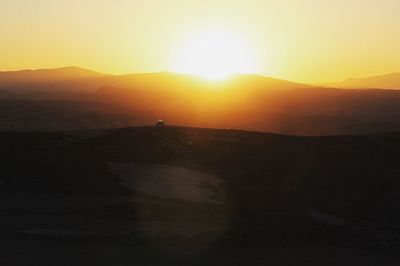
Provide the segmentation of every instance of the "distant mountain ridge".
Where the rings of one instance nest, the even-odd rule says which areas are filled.
[[[102,83],[97,83],[101,80],[113,76],[77,67],[61,67],[63,68],[29,70],[11,71],[0,72],[0,90],[8,90],[6,91],[17,93],[29,91],[94,91]]]
[[[73,66],[58,68],[10,71],[0,71],[0,90],[28,90],[57,91],[61,90],[84,91],[88,91],[92,92],[101,87],[105,86],[133,88],[140,86],[148,88],[161,87],[167,82],[171,82],[186,85],[190,84],[193,87],[225,87],[252,84],[252,87],[260,87],[269,88],[273,87],[278,89],[287,88],[296,88],[315,87],[315,86],[254,74],[235,74],[226,80],[218,82],[213,81],[209,81],[193,75],[168,72],[140,73],[117,75],[102,73],[87,69]],[[345,80],[341,82],[329,82],[321,83],[325,86],[339,88],[376,89],[400,89],[400,72],[388,73],[390,74],[379,75],[363,78],[353,78]]]
[[[353,134],[400,130],[400,90],[370,89],[345,89],[316,87],[258,75],[235,75],[224,81],[209,81],[195,76],[165,72],[122,75],[109,75],[73,67],[45,70],[34,70],[0,73],[0,130],[49,131],[136,126],[152,124],[159,119],[165,119],[168,124],[186,126],[217,128],[230,128],[298,135],[330,135]]]
[[[389,89],[393,89],[400,90],[400,72],[395,72],[397,73],[392,73],[383,75],[379,75],[370,77],[362,78],[358,78],[348,79],[342,82],[334,83],[327,83],[326,85],[334,87],[343,88],[355,88],[359,89],[364,88]]]
[[[9,80],[16,81],[13,79],[20,78],[25,78],[29,81],[38,80],[44,81],[55,80],[60,80],[90,78],[95,78],[99,77],[112,76],[108,74],[105,74],[90,70],[73,66],[64,67],[49,69],[38,69],[34,70],[26,69],[28,70],[10,71],[0,71],[0,79],[1,81],[9,79]]]
[[[266,77],[259,75],[233,75],[232,78],[222,82],[215,82],[207,81],[198,77],[190,75],[167,72],[153,73],[143,73],[120,75],[105,74],[77,67],[61,67],[63,68],[30,70],[12,71],[0,72],[0,90],[13,92],[36,91],[69,91],[94,92],[99,88],[105,86],[119,87],[139,89],[163,89],[184,87],[189,88],[200,88],[228,87],[241,85],[247,87],[252,83],[251,87],[273,88],[292,88],[309,87],[309,85],[300,84],[284,80]]]

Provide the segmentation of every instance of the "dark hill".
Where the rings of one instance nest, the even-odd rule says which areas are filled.
[[[298,137],[239,131],[169,127],[163,128],[147,127],[110,130],[87,131],[58,134],[42,133],[0,133],[0,140],[2,147],[2,160],[4,164],[1,179],[5,183],[0,187],[14,191],[26,191],[30,193],[108,193],[109,189],[119,187],[117,179],[112,176],[106,164],[110,162],[127,163],[136,162],[180,166],[215,175],[226,181],[226,186],[239,208],[248,214],[276,210],[288,212],[296,211],[305,211],[311,208],[317,208],[355,222],[365,220],[379,220],[383,219],[397,221],[398,217],[395,211],[400,205],[398,177],[400,173],[400,133],[374,135],[318,137]],[[115,190],[117,194],[123,192]]]
[[[356,136],[299,137],[229,130],[165,127],[143,127],[108,130],[93,130],[58,133],[27,133],[1,132],[0,137],[2,170],[0,176],[0,228],[0,246],[11,253],[0,257],[0,263],[17,262],[24,266],[33,258],[44,266],[63,258],[61,265],[87,265],[88,260],[97,265],[127,265],[133,262],[145,265],[211,265],[218,263],[236,266],[238,261],[254,261],[262,265],[268,262],[284,265],[337,265],[354,265],[360,261],[364,265],[389,265],[398,260],[400,190],[400,133]],[[32,255],[14,257],[19,252]]]

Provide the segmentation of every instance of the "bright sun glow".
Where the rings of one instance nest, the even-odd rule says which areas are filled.
[[[246,43],[245,39],[231,32],[225,31],[217,31],[207,31],[197,34],[191,36],[184,42],[182,47],[178,51],[177,57],[174,60],[173,71],[183,73],[196,75],[211,80],[222,80],[233,74],[240,73],[252,73],[256,72],[255,62],[251,47]]]

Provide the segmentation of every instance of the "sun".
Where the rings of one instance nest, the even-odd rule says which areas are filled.
[[[251,48],[244,38],[233,32],[221,30],[209,30],[190,35],[178,50],[171,69],[175,72],[191,74],[196,75],[211,80],[223,80],[233,74],[246,73],[253,73],[257,70]]]

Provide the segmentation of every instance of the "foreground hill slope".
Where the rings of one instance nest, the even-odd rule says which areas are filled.
[[[310,260],[317,265],[353,265],[360,262],[364,265],[390,265],[400,260],[397,250],[399,246],[400,168],[400,133],[356,136],[300,137],[230,130],[166,127],[143,127],[108,130],[92,130],[57,133],[28,133],[0,132],[2,170],[0,176],[1,248],[11,255],[0,256],[0,263],[26,266],[32,259],[43,265],[54,265],[61,255],[64,259],[59,265],[86,265],[90,262],[99,265],[130,265],[135,262],[144,265],[211,265],[217,263],[246,265],[250,262],[260,265],[274,263],[281,265],[310,265]],[[23,252],[24,256],[12,256]]]
[[[233,197],[233,201],[248,212],[261,212],[268,209],[293,210],[312,208],[320,208],[348,219],[382,219],[381,214],[390,215],[400,204],[398,176],[400,172],[400,133],[376,135],[317,137],[299,137],[225,130],[165,127],[167,128],[145,127],[110,130],[96,130],[58,134],[50,133],[1,133],[0,141],[3,148],[2,157],[4,164],[1,176],[3,182],[1,188],[6,191],[26,191],[32,193],[123,193],[118,180],[111,170],[110,163],[147,163],[183,167],[214,175],[226,182],[226,188]],[[399,217],[391,216],[394,220]]]

